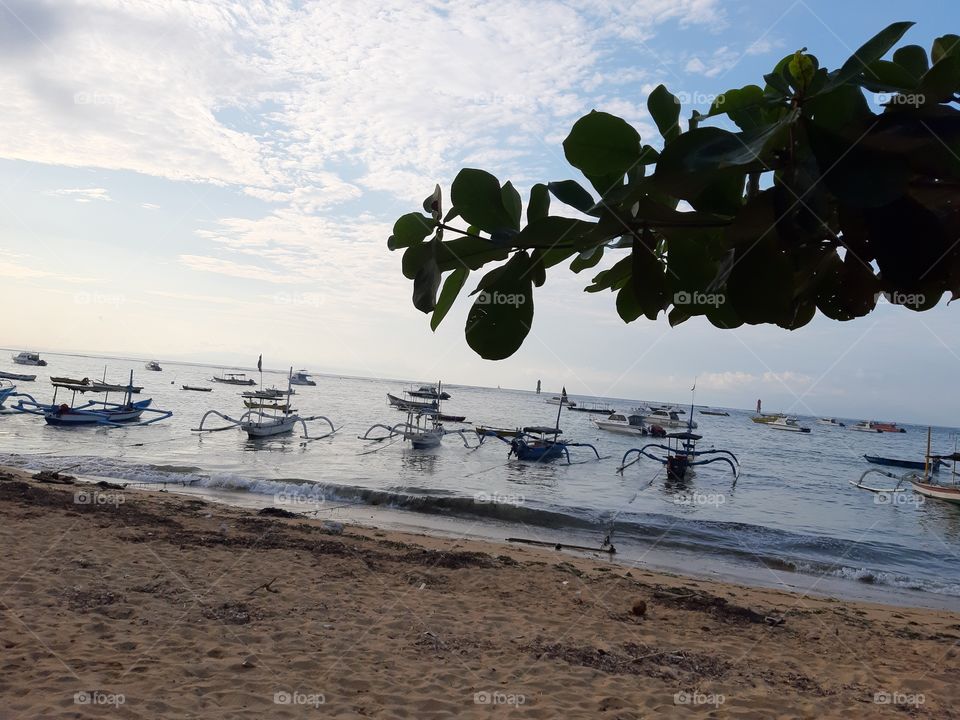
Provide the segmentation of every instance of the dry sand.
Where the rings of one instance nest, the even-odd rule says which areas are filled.
[[[546,550],[453,540],[349,526],[339,535],[318,521],[271,517],[173,494],[41,483],[10,468],[0,473],[0,611],[0,718],[298,718],[302,717],[759,718],[957,717],[960,616],[944,612],[801,597],[794,594],[677,577]]]

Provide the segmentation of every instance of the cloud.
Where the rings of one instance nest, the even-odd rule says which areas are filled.
[[[104,188],[69,188],[54,190],[48,194],[73,198],[76,202],[87,203],[95,200],[106,201],[111,201],[108,190]]]
[[[697,377],[698,387],[717,390],[736,390],[754,386],[774,386],[783,389],[785,385],[789,390],[796,392],[813,383],[813,378],[807,375],[790,371],[776,372],[768,371],[759,375],[742,371],[705,372]]]
[[[161,206],[157,204],[147,202],[143,202],[140,207],[144,209],[153,210],[160,209]]]

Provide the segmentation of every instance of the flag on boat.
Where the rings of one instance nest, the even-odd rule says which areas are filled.
[[[257,367],[259,372],[262,372],[262,355],[261,353],[258,359]]]

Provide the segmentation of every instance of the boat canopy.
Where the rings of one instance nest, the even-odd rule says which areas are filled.
[[[687,432],[679,432],[675,433],[670,433],[665,437],[683,440],[689,440],[698,441],[702,439],[702,436],[693,433]]]

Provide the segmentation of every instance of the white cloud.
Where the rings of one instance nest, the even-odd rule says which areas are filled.
[[[111,201],[108,190],[104,188],[67,188],[50,191],[49,194],[53,195],[69,197],[80,203],[87,203],[95,200],[106,201]]]

